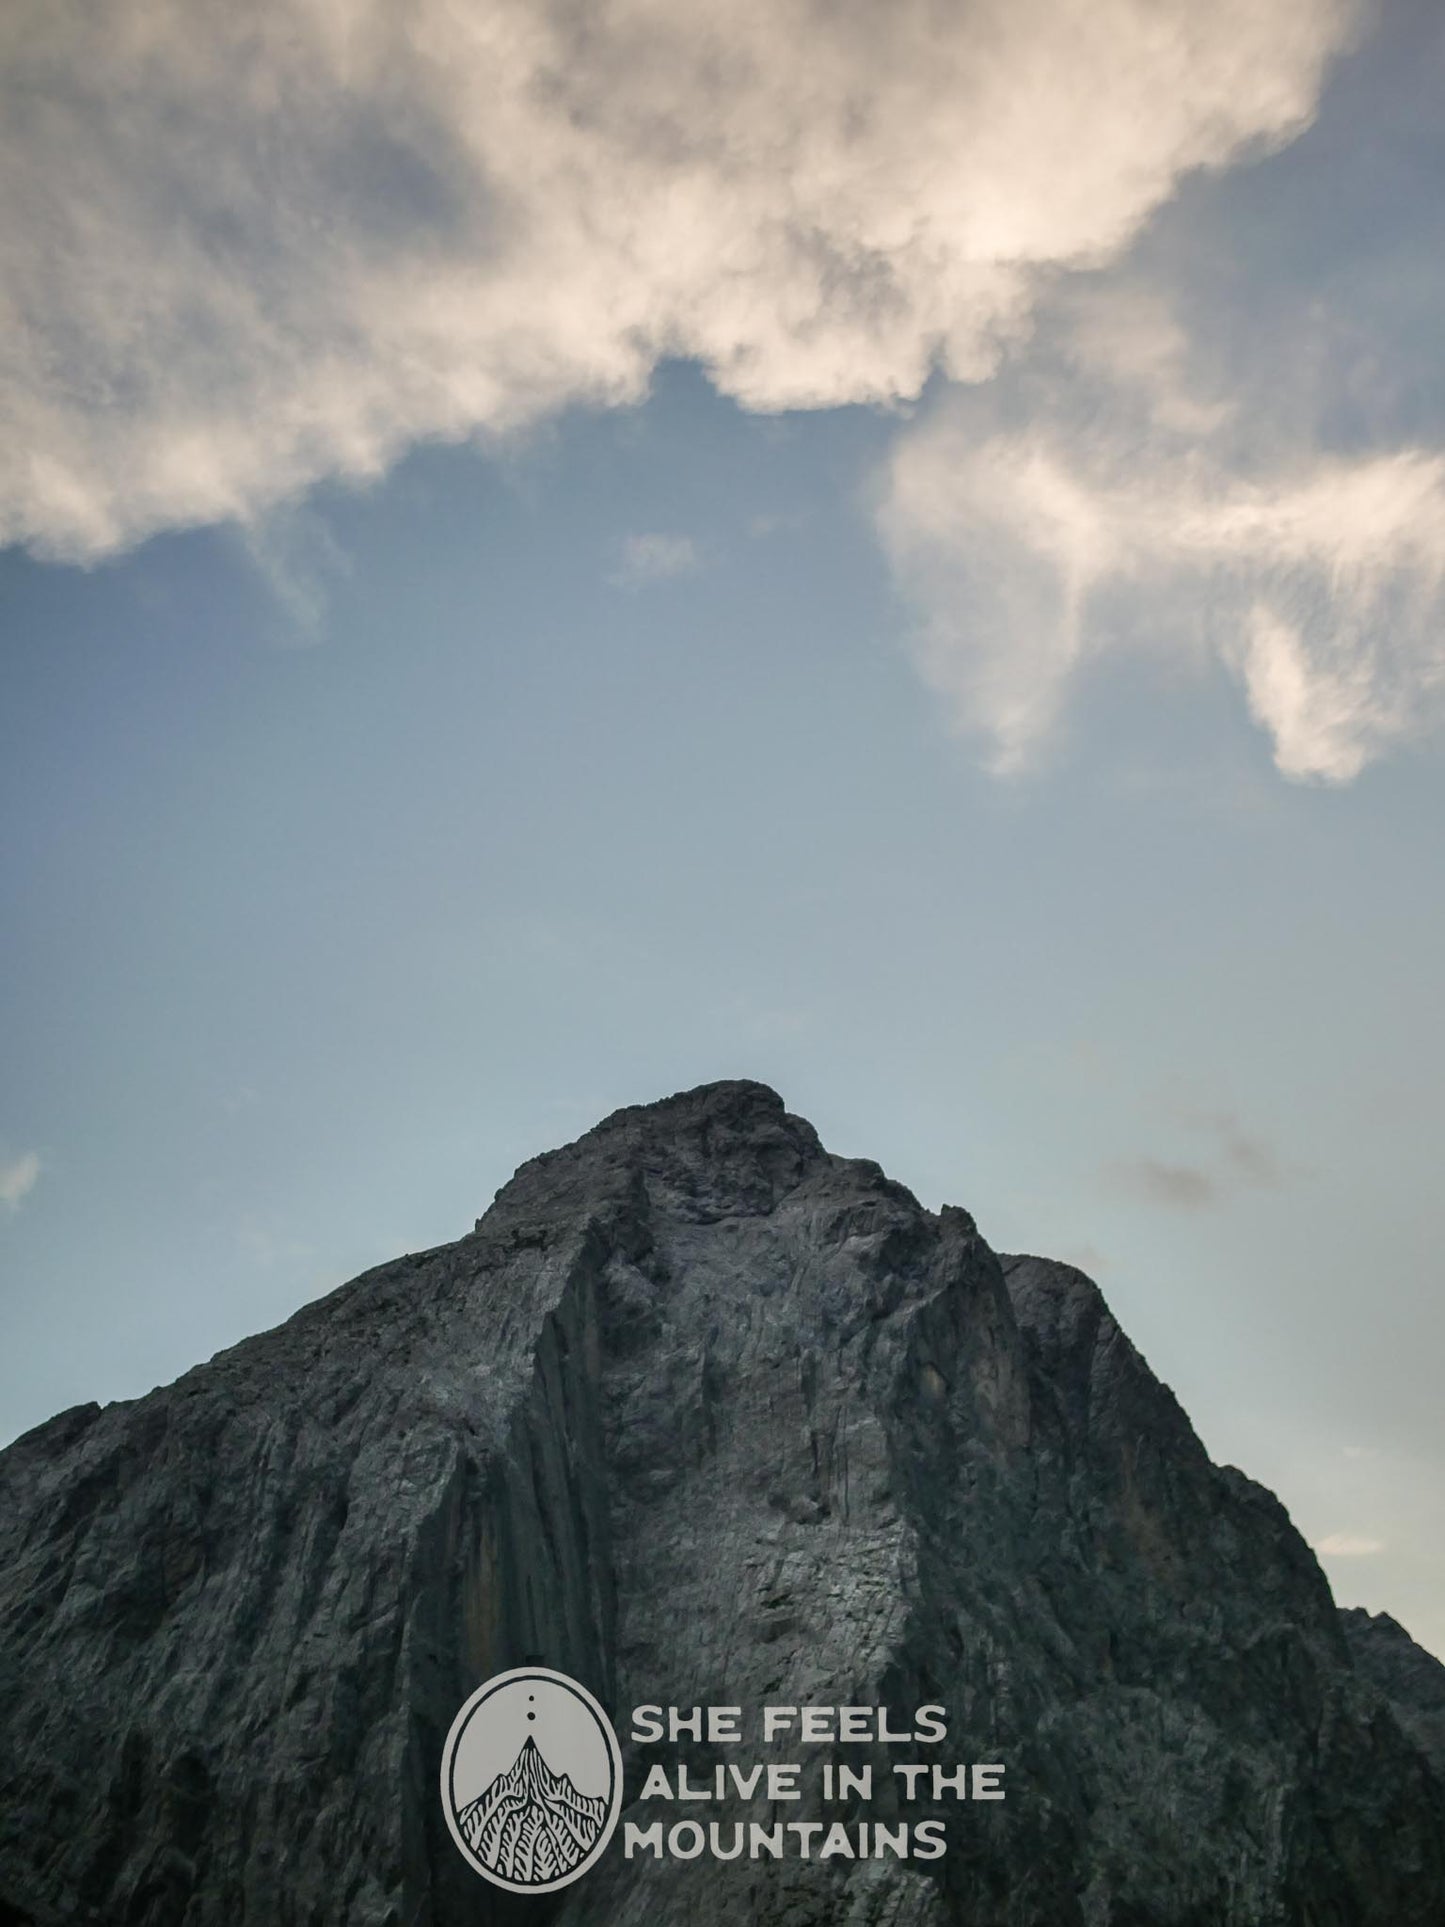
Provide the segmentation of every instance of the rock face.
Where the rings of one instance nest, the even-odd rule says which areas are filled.
[[[1278,1501],[1237,1472],[1216,1467],[1086,1278],[1062,1264],[994,1256],[961,1209],[931,1214],[870,1163],[835,1158],[764,1086],[731,1082],[616,1115],[570,1147],[524,1165],[470,1237],[382,1267],[141,1401],[65,1412],[0,1455],[0,1921],[175,1927],[486,1927],[486,1923],[819,1927],[1436,1927],[1445,1916],[1445,1793],[1356,1635]],[[1006,1764],[1005,1802],[905,1806],[891,1792],[828,1817],[948,1821],[942,1859],[626,1860],[620,1831],[594,1870],[550,1899],[509,1898],[470,1871],[448,1835],[436,1789],[443,1740],[460,1702],[491,1673],[535,1661],[573,1675],[614,1712],[632,1802],[651,1755],[626,1739],[634,1704],[836,1705],[947,1708],[947,1760]],[[818,1818],[812,1796],[780,1814],[731,1804],[717,1818]],[[762,1751],[696,1747],[696,1771]],[[890,1783],[887,1746],[852,1749]]]
[[[1402,1726],[1430,1757],[1438,1775],[1445,1781],[1445,1666],[1413,1641],[1405,1630],[1387,1613],[1372,1614],[1357,1608],[1340,1610],[1341,1625],[1358,1671],[1386,1694]]]

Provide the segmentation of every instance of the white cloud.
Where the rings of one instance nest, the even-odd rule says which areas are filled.
[[[249,517],[240,533],[247,555],[271,593],[284,620],[282,639],[291,645],[308,645],[322,639],[328,615],[331,587],[337,579],[350,574],[352,563],[323,520],[303,502],[277,508],[268,514]]]
[[[670,579],[696,572],[700,564],[700,555],[691,537],[658,533],[644,533],[628,536],[624,543],[620,568],[609,578],[615,586],[633,588],[647,583]]]
[[[921,613],[917,645],[923,673],[948,701],[957,724],[992,738],[994,767],[1015,770],[1037,755],[1055,727],[1079,669],[1122,647],[1224,662],[1241,683],[1251,714],[1272,736],[1277,767],[1288,777],[1347,782],[1384,748],[1429,724],[1445,691],[1445,457],[1417,447],[1347,457],[1302,447],[1260,461],[1228,405],[1192,397],[1179,372],[1180,344],[1156,334],[1148,352],[1085,368],[1077,381],[1049,386],[1026,426],[993,430],[956,397],[898,439],[877,514],[899,578]]]
[[[1318,1554],[1333,1557],[1367,1557],[1376,1555],[1385,1550],[1384,1542],[1374,1538],[1344,1533],[1334,1533],[1320,1540],[1314,1548]]]
[[[30,1151],[8,1162],[0,1163],[0,1201],[11,1211],[17,1210],[35,1187],[41,1172],[41,1160],[37,1153]]]
[[[255,515],[322,476],[372,477],[418,438],[506,432],[568,403],[636,400],[661,356],[695,356],[743,406],[767,410],[914,397],[934,365],[973,381],[1026,329],[1041,270],[1099,262],[1123,247],[1188,169],[1222,166],[1251,144],[1287,139],[1311,116],[1324,65],[1352,31],[1353,0],[918,0],[727,0],[707,9],[665,0],[473,0],[258,0],[240,7],[217,0],[15,0],[0,23],[0,165],[8,186],[0,238],[0,537],[65,557],[95,557],[162,527]],[[1295,714],[1276,640],[1260,642],[1259,702]],[[1066,498],[1055,503],[1060,539],[1089,542]]]

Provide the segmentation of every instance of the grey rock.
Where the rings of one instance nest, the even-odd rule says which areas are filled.
[[[1438,1772],[1341,1624],[1316,1562],[1273,1496],[1209,1457],[1082,1274],[1035,1258],[997,1258],[961,1209],[931,1214],[873,1164],[836,1157],[762,1085],[729,1082],[614,1115],[570,1147],[525,1164],[467,1238],[377,1269],[143,1400],[64,1413],[0,1454],[0,1923],[126,1923],[130,1927],[487,1927],[489,1923],[810,1927],[1436,1927],[1445,1917],[1445,1797]],[[942,1860],[627,1861],[617,1841],[583,1880],[547,1901],[501,1895],[468,1868],[447,1833],[435,1787],[444,1737],[458,1705],[489,1674],[534,1659],[573,1675],[614,1712],[632,1799],[650,1756],[626,1741],[633,1704],[887,1705],[898,1725],[927,1703],[948,1708],[947,1760],[1006,1764],[1005,1802],[900,1806],[883,1744],[837,1753],[878,1767],[879,1797],[847,1820],[947,1819]],[[811,1797],[779,1818],[822,1817]],[[812,1768],[834,1750],[792,1748]]]
[[[1387,1613],[1372,1614],[1361,1608],[1340,1609],[1340,1622],[1357,1670],[1379,1688],[1389,1701],[1402,1727],[1414,1738],[1434,1764],[1437,1774],[1445,1781],[1445,1665],[1413,1641],[1405,1629]]]

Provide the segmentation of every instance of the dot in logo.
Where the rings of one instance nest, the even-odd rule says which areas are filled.
[[[550,1669],[523,1667],[493,1676],[468,1698],[453,1721],[441,1759],[441,1792],[446,1821],[459,1850],[478,1873],[508,1891],[541,1894],[570,1884],[596,1864],[615,1828],[622,1798],[620,1750],[614,1729],[599,1703],[578,1682]]]

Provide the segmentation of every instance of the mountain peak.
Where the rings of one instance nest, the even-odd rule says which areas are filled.
[[[391,1918],[465,1927],[502,1919],[441,1822],[396,1790],[436,1787],[441,1737],[478,1682],[542,1655],[609,1704],[880,1704],[896,1724],[923,1703],[944,1705],[956,1757],[1005,1762],[1008,1805],[978,1819],[918,1802],[963,1849],[898,1873],[915,1927],[1081,1927],[1086,1918],[1247,1927],[1310,1917],[1365,1927],[1435,1927],[1445,1906],[1442,1788],[1402,1710],[1440,1685],[1392,1625],[1341,1624],[1317,1563],[1276,1500],[1210,1459],[1179,1408],[1082,1275],[1034,1257],[1000,1262],[962,1210],[928,1211],[870,1162],[833,1156],[768,1086],[732,1079],[614,1113],[574,1143],[522,1166],[472,1236],[380,1268],[144,1399],[66,1416],[0,1455],[0,1763],[12,1825],[0,1827],[0,1919],[216,1927],[236,1913],[285,1920],[303,1893],[312,1927]],[[879,1865],[627,1860],[610,1851],[567,1900],[570,1927],[674,1917],[704,1927],[877,1916]],[[533,1734],[467,1813],[467,1841],[540,1882],[590,1853],[605,1804],[553,1773]],[[810,1793],[789,1818],[833,1817]]]
[[[787,1112],[779,1094],[764,1083],[736,1079],[711,1082],[647,1104],[619,1108],[571,1143],[526,1161],[497,1195],[492,1211],[545,1215],[567,1210],[580,1196],[616,1194],[639,1181],[692,1202],[694,1208],[713,1217],[770,1210],[779,1196],[827,1156],[811,1124]]]

